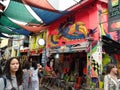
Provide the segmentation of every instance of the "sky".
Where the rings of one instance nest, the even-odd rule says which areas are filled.
[[[65,10],[74,5],[83,0],[48,0],[48,1],[56,10],[60,10],[61,11]],[[2,1],[0,0],[0,3],[4,4],[2,5],[8,6],[8,5],[10,1],[11,0],[6,0]],[[8,7],[6,7],[6,8],[7,8]]]
[[[49,3],[53,6],[54,6],[55,9],[63,11],[64,10],[65,10],[74,5],[83,0],[48,0]]]

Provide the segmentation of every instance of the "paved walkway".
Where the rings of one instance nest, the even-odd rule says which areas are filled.
[[[51,90],[45,87],[40,87],[40,90]]]
[[[41,85],[40,90],[61,90],[63,89],[57,87],[53,87],[47,86],[49,87],[42,86]]]
[[[43,85],[45,86],[40,86],[40,90],[61,90],[63,89],[56,86],[50,87],[51,86],[47,86]]]

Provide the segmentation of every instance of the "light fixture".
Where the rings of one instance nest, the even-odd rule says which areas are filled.
[[[55,55],[55,59],[58,59],[60,57],[58,53]]]
[[[38,43],[40,46],[44,46],[45,44],[45,40],[44,39],[40,39],[39,38]]]

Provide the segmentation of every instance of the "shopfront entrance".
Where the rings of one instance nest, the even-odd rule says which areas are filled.
[[[61,53],[60,52],[59,57],[58,56],[55,60],[55,70],[59,72],[61,76],[61,78],[65,80],[67,83],[72,82],[72,86],[75,88],[79,88],[83,86],[83,84],[84,86],[86,82],[87,70],[87,53],[84,51],[80,52],[68,53]],[[54,53],[56,54],[52,54],[52,56],[56,57],[55,56],[59,54]]]

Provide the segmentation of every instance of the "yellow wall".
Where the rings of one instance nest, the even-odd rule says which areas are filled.
[[[38,44],[38,40],[41,38],[45,40],[46,32],[41,32],[39,35],[31,36],[30,41],[30,50],[41,49],[45,46],[41,46]]]
[[[8,39],[4,39],[1,41],[0,48],[7,46],[8,46]]]
[[[15,57],[16,55],[15,49],[12,47],[11,57]]]

